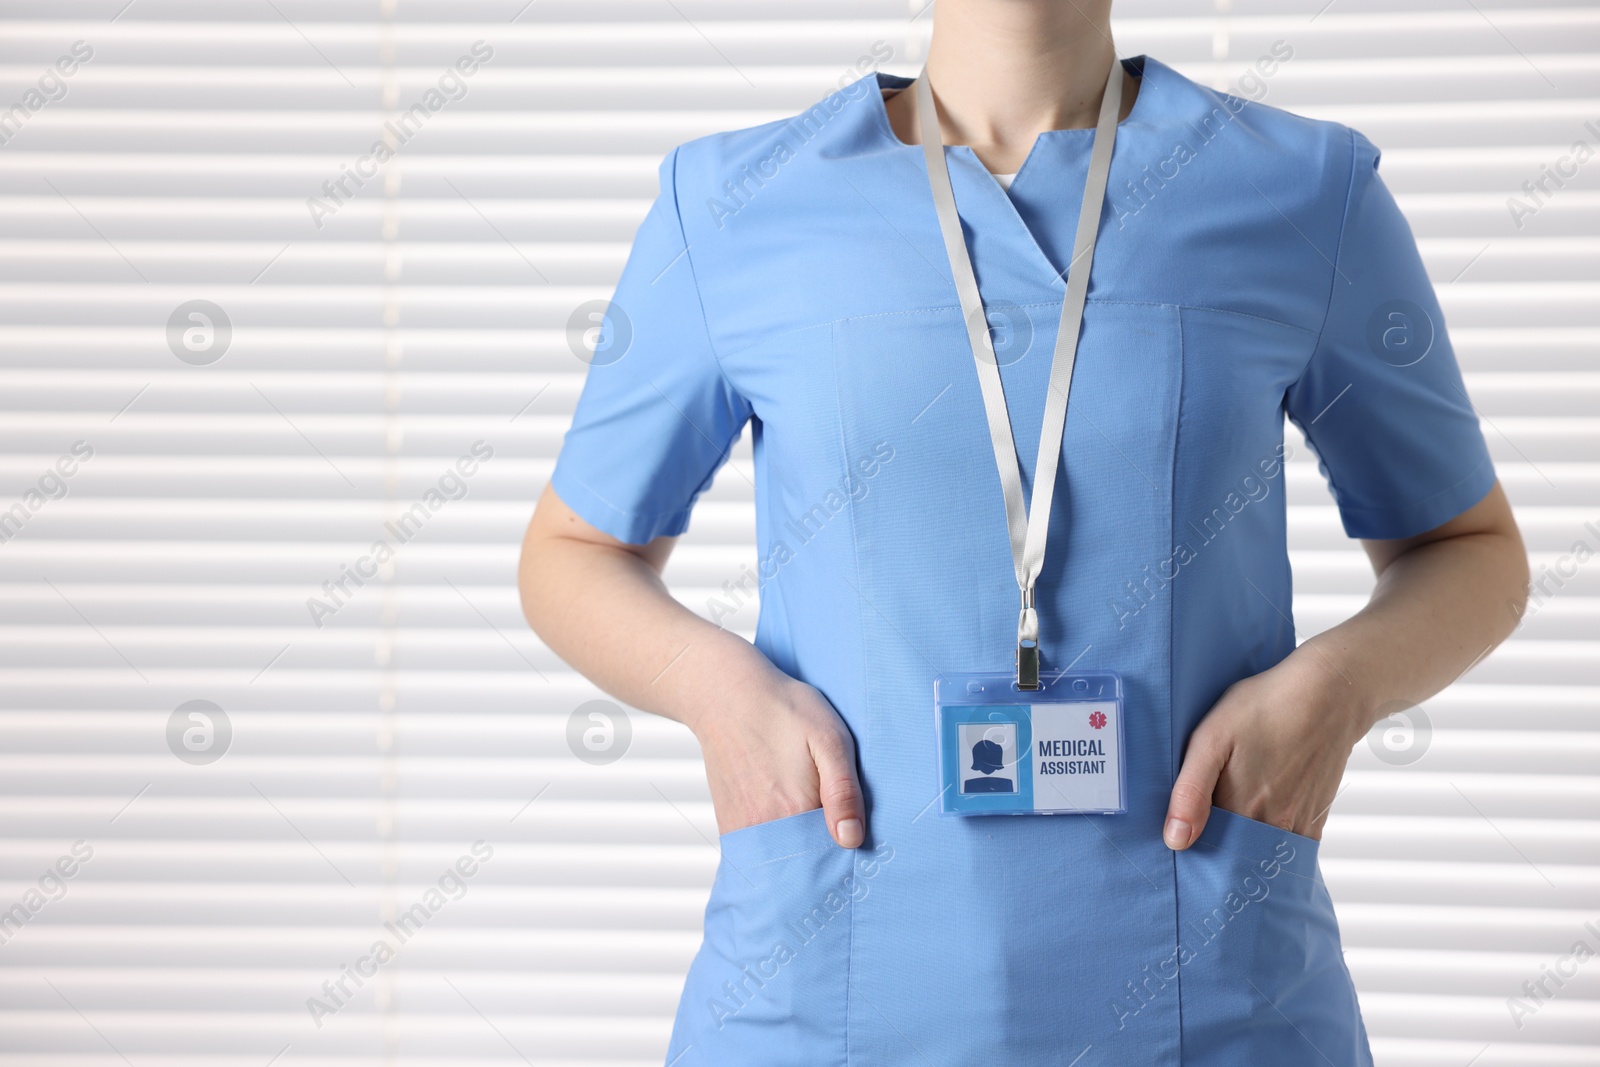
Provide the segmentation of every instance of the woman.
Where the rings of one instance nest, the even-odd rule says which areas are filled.
[[[1379,152],[1359,133],[1215,93],[1150,58],[1114,60],[1107,1],[942,0],[923,81],[876,73],[790,120],[682,144],[660,166],[661,195],[641,227],[612,305],[612,328],[631,323],[631,342],[592,367],[565,446],[527,534],[520,577],[527,618],[551,648],[618,699],[690,725],[702,745],[723,853],[667,1058],[674,1064],[1369,1064],[1371,1055],[1315,855],[1350,748],[1393,708],[1429,698],[1509,633],[1527,581],[1525,558],[1408,228],[1375,172]],[[943,771],[931,700],[934,678],[970,671],[1027,673],[1036,647],[1047,679],[1089,668],[1121,677],[1120,814],[945,816],[956,772],[989,794],[1014,790],[1003,737],[986,735]],[[761,613],[754,647],[673,601],[658,577],[678,533],[747,421],[753,428]],[[1379,581],[1357,615],[1296,647],[1285,538],[1283,417],[1301,427]]]

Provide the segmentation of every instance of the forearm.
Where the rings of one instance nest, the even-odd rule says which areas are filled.
[[[1395,709],[1397,703],[1418,704],[1441,691],[1513,631],[1526,596],[1527,564],[1521,541],[1514,530],[1462,534],[1412,547],[1394,557],[1382,570],[1369,603],[1357,615],[1304,643],[1292,656],[1307,671],[1321,671],[1335,690],[1345,687],[1352,736],[1358,737]]]
[[[1306,641],[1276,666],[1231,684],[1192,732],[1172,794],[1163,835],[1170,848],[1192,846],[1214,806],[1318,839],[1351,749],[1374,723],[1445,688],[1514,629],[1526,597],[1528,571],[1525,551],[1507,500],[1497,483],[1481,502],[1444,524],[1410,539],[1362,542],[1379,577],[1369,603],[1352,618]]]
[[[721,833],[822,807],[833,839],[842,847],[858,848],[865,838],[865,809],[856,768],[853,736],[827,700],[816,689],[781,672],[748,642],[698,617],[672,598],[660,576],[673,542],[663,538],[644,546],[624,544],[583,521],[547,487],[524,541],[518,576],[523,608],[530,625],[552,650],[602,689],[632,706],[686,723],[700,741]]]
[[[630,705],[694,726],[715,693],[718,704],[782,679],[774,667],[749,643],[699,617],[672,598],[654,565],[630,549],[564,536],[547,528],[530,531],[519,568],[519,586],[524,613],[532,628],[551,650],[609,694]]]

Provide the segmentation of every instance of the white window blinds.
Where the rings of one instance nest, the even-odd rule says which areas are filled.
[[[525,631],[512,582],[519,535],[549,470],[586,369],[570,347],[582,305],[608,296],[672,144],[798,111],[865,58],[914,74],[929,25],[901,3],[586,0],[13,1],[0,6],[0,833],[0,1067],[136,1064],[659,1063],[717,855],[694,741],[683,729],[609,706]],[[1600,14],[1588,3],[1187,3],[1123,0],[1118,45],[1263,102],[1356,125],[1384,149],[1383,172],[1416,230],[1542,584],[1517,637],[1423,709],[1432,728],[1358,748],[1328,831],[1323,860],[1380,1064],[1551,1067],[1600,1061],[1600,959],[1574,958],[1578,943],[1600,955],[1600,487]],[[1297,616],[1306,635],[1357,609],[1371,584],[1362,554],[1346,541],[1313,466],[1297,461],[1289,474]],[[698,608],[755,558],[749,481],[728,473],[704,499],[668,573],[675,593]],[[752,606],[728,624],[752,632]]]

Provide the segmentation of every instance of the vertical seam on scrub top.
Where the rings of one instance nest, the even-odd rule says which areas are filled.
[[[678,200],[677,164],[681,147],[673,147],[670,156],[670,196],[674,220],[684,247],[682,257],[690,274],[691,283],[707,346],[718,374],[729,394],[744,399],[727,375],[717,351],[717,344],[709,325],[709,321],[682,218]],[[731,459],[732,448],[743,432],[743,424],[730,440],[717,443],[721,451],[708,470],[691,498],[691,509],[696,498],[710,487],[719,469]],[[710,441],[710,436],[689,420],[691,425]]]
[[[1177,327],[1178,371],[1179,378],[1175,410],[1175,424],[1169,464],[1169,544],[1176,544],[1176,525],[1178,510],[1176,506],[1176,477],[1181,447],[1184,412],[1185,359],[1183,314],[1180,308],[1176,313]],[[1175,622],[1177,611],[1177,585],[1173,582],[1173,595],[1168,598],[1168,646],[1167,653],[1168,701],[1170,707],[1174,702]],[[1169,717],[1169,751],[1168,755],[1169,775],[1174,781],[1179,770],[1178,745],[1172,727],[1173,718]]]
[[[1177,473],[1181,450],[1186,376],[1186,352],[1184,340],[1184,310],[1180,307],[1174,310],[1177,323],[1178,387],[1175,408],[1175,423],[1169,471],[1169,544],[1176,544],[1176,497]],[[1177,582],[1173,582],[1172,594],[1168,599],[1168,641],[1167,658],[1169,726],[1169,776],[1175,781],[1178,770],[1178,744],[1173,729],[1176,693],[1174,684],[1175,642],[1175,621],[1180,593]],[[1172,867],[1172,906],[1175,958],[1179,960],[1178,966],[1176,999],[1178,1062],[1183,1063],[1183,990],[1181,952],[1181,894],[1178,877],[1178,853],[1169,849],[1169,857]],[[1163,832],[1167,814],[1163,812],[1161,818]]]
[[[850,918],[847,930],[845,981],[843,992],[845,1007],[844,1036],[844,1067],[849,1067],[851,1059],[851,1013],[853,998],[853,948],[858,900],[853,900],[850,906]],[[838,375],[837,319],[829,324],[829,350],[839,437],[839,460],[844,466],[847,479],[850,469],[843,408]],[[849,505],[851,537],[851,564],[857,596],[858,642],[865,643],[865,598],[861,591],[860,554],[856,509],[858,502],[852,499]],[[865,701],[866,739],[857,741],[855,748],[859,775],[860,753],[871,739],[873,711],[876,702],[866,690],[865,655],[858,661],[863,665],[859,689]],[[865,813],[867,797],[863,787],[862,805]],[[853,869],[854,855],[849,859]]]

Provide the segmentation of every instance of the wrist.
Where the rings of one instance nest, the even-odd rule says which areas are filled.
[[[673,670],[683,667],[677,688],[683,695],[679,711],[673,717],[685,725],[702,741],[745,708],[770,703],[775,693],[788,679],[753,645],[734,634],[719,630],[708,640],[685,652],[683,659],[692,661],[676,665]]]
[[[1366,735],[1375,720],[1378,701],[1369,690],[1365,672],[1343,655],[1344,650],[1331,642],[1325,642],[1319,637],[1300,645],[1282,663],[1301,699],[1318,710],[1323,719],[1336,725],[1342,740],[1352,747]]]

